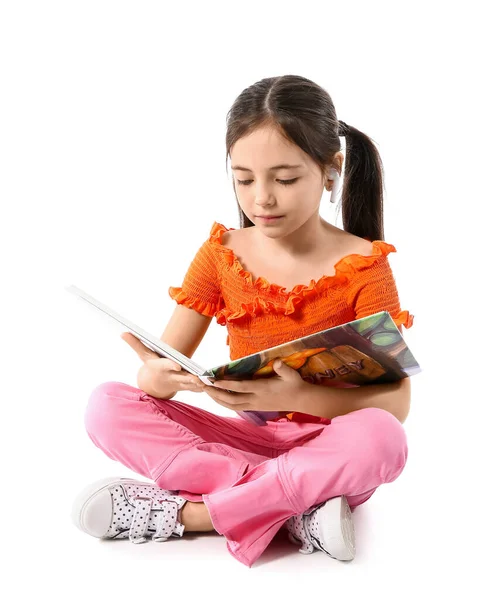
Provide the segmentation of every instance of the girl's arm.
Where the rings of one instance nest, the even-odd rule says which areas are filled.
[[[403,424],[406,419],[410,410],[411,392],[410,376],[396,382],[381,384],[372,384],[364,386],[351,388],[343,388],[327,387],[322,385],[308,384],[305,388],[305,392],[299,396],[300,402],[299,412],[331,419],[363,408],[374,407],[386,410],[392,414]]]

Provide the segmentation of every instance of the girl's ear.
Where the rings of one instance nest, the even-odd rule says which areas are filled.
[[[342,169],[344,158],[343,153],[339,151],[334,155],[334,159],[332,163],[332,166],[328,166],[325,172],[325,186],[327,190],[332,189],[328,183],[328,179],[332,179],[335,175],[334,171],[336,171],[340,178],[342,175]]]
[[[337,152],[334,158],[334,164],[339,165],[336,168],[340,177],[342,174],[342,169],[344,158],[344,154],[340,151],[338,152]]]

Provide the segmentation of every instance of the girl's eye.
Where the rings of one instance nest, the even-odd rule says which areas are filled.
[[[287,180],[276,180],[283,185],[291,185],[295,183],[298,179],[299,178],[293,178],[295,179]],[[241,185],[248,185],[250,184],[252,180],[237,180],[237,183]]]

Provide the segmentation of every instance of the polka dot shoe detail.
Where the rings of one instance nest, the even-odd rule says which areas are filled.
[[[72,509],[72,521],[81,531],[102,539],[120,539],[129,538],[132,543],[143,543],[149,537],[158,542],[166,541],[171,537],[182,537],[185,528],[179,520],[180,511],[187,500],[175,494],[171,491],[162,489],[154,484],[121,477],[113,477],[96,481],[85,487],[78,495],[74,501]]]
[[[285,526],[289,532],[289,539],[292,543],[303,546],[298,551],[304,554],[310,554],[317,549],[338,560],[349,561],[355,558],[355,533],[350,508],[345,496],[332,498],[307,511],[301,515],[297,515],[286,521]]]

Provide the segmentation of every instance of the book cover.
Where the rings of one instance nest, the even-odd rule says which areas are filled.
[[[201,380],[239,380],[268,378],[276,375],[273,366],[274,360],[279,359],[298,371],[304,381],[312,384],[333,387],[356,387],[369,384],[388,383],[419,373],[421,369],[401,333],[388,312],[382,311],[377,313],[300,338],[285,343],[213,368],[199,375]],[[240,411],[238,415],[260,425],[280,416],[278,412],[249,411]]]

